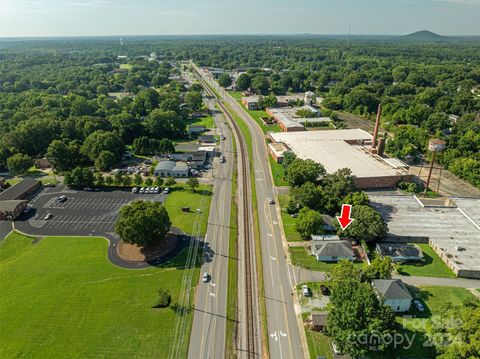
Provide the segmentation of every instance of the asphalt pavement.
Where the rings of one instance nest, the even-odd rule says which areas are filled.
[[[269,162],[265,139],[262,131],[253,119],[245,112],[241,106],[211,79],[204,76],[211,86],[222,96],[224,101],[240,116],[247,125],[252,136],[253,155],[260,229],[266,309],[267,313],[267,328],[269,344],[269,354],[271,358],[308,358],[308,351],[301,321],[299,305],[294,305],[293,289],[296,282],[294,269],[287,262],[278,216],[276,205],[268,205],[268,198],[276,198]]]
[[[204,241],[209,250],[204,250],[204,259],[200,273],[207,272],[210,276],[209,282],[205,283],[200,279],[196,293],[194,315],[189,347],[188,358],[225,358],[226,310],[228,278],[228,266],[231,198],[232,192],[233,158],[233,150],[232,135],[230,130],[221,114],[217,113],[214,116],[219,133],[225,135],[226,139],[220,142],[220,150],[226,157],[226,163],[220,163],[217,157],[214,162],[213,194],[211,201],[211,209],[209,214],[207,231]],[[206,101],[210,109],[215,109],[213,101]]]

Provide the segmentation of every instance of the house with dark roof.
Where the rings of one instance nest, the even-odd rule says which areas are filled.
[[[188,134],[191,135],[196,134],[200,134],[206,131],[206,127],[202,125],[189,125],[187,129]]]
[[[421,249],[417,245],[405,243],[376,243],[376,249],[377,253],[383,258],[387,256],[391,258],[394,263],[404,262],[411,261],[422,261],[424,257]]]
[[[311,247],[312,254],[316,257],[317,261],[330,262],[335,262],[346,259],[354,262],[355,258],[351,243],[346,240],[326,240],[324,241],[314,241]]]
[[[384,299],[386,305],[390,306],[394,312],[405,312],[409,310],[413,299],[410,293],[403,282],[399,279],[376,279],[372,281],[372,285],[376,292],[379,297]]]
[[[212,135],[200,135],[198,138],[199,141],[203,143],[215,143],[216,141],[214,136]]]
[[[22,212],[26,207],[28,202],[27,200],[2,200],[4,201],[0,201],[0,220],[15,220]]]
[[[316,331],[324,331],[326,327],[327,319],[329,311],[312,311],[310,317],[311,324],[311,328]]]

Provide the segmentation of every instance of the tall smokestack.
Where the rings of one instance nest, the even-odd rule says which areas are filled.
[[[377,144],[377,139],[380,122],[381,112],[381,102],[378,106],[376,121],[374,131],[372,143],[372,149],[376,149],[375,148]]]

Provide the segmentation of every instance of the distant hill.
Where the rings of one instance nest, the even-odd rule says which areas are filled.
[[[434,41],[441,41],[448,40],[448,37],[440,35],[430,31],[426,30],[423,30],[402,36],[401,37],[402,40],[415,41],[423,41],[427,42]]]

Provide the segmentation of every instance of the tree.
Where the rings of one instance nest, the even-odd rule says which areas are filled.
[[[448,302],[442,305],[434,318],[427,322],[427,328],[426,332],[427,336],[436,348],[439,354],[438,358],[443,359],[463,359],[478,358],[480,351],[480,340],[479,336],[480,330],[480,304],[478,300],[474,299],[472,300],[467,300],[460,306],[455,306]]]
[[[277,98],[273,92],[269,94],[271,95],[265,96],[260,96],[259,101],[259,107],[264,109],[268,107],[275,107],[278,105],[278,101]]]
[[[185,103],[194,111],[198,111],[202,108],[203,102],[203,98],[201,93],[197,91],[190,91],[186,93],[185,98]]]
[[[324,198],[324,193],[320,187],[310,182],[307,182],[299,187],[293,188],[291,192],[291,200],[296,208],[301,208],[305,207],[314,210],[322,210],[323,206]]]
[[[324,208],[327,213],[333,215],[340,210],[343,198],[344,198],[350,193],[356,190],[355,180],[355,176],[353,176],[351,170],[347,168],[341,168],[335,172],[324,176],[321,181],[322,190],[326,193],[324,204]]]
[[[267,94],[269,89],[269,82],[267,78],[265,76],[261,75],[256,75],[251,81],[251,86],[256,94],[263,95]]]
[[[91,170],[85,167],[77,167],[70,171],[65,173],[64,179],[65,185],[71,188],[76,189],[81,189],[87,187],[94,187],[94,176]]]
[[[303,239],[307,239],[311,237],[312,234],[319,234],[323,232],[323,220],[321,214],[315,211],[311,210],[307,208],[302,208],[299,212],[298,216],[296,220],[296,228],[299,233]]]
[[[113,183],[118,186],[122,185],[123,181],[124,175],[121,171],[116,171],[114,174],[113,179]]]
[[[161,247],[165,241],[166,235],[170,229],[171,223],[169,216],[165,208],[158,202],[143,201],[139,200],[131,203],[122,207],[117,221],[115,227],[117,232],[124,242],[138,245],[144,247],[151,245],[157,245]]]
[[[155,179],[155,185],[159,187],[162,187],[164,183],[163,177],[162,179],[160,176],[159,177],[158,175]]]
[[[345,230],[341,230],[337,222],[335,224],[337,227],[339,234],[360,240],[364,240],[368,242],[373,242],[382,238],[387,234],[388,228],[380,213],[371,207],[361,205],[352,207],[352,215],[353,221]]]
[[[7,167],[11,175],[17,175],[25,173],[28,169],[34,165],[34,162],[31,157],[25,154],[18,153],[11,156],[7,159]]]
[[[97,172],[94,175],[94,183],[96,187],[103,187],[103,186],[105,183],[105,179],[102,174],[103,173]]]
[[[315,183],[320,177],[325,175],[326,172],[323,166],[309,159],[305,160],[300,159],[296,158],[298,159],[293,160],[287,168],[287,175],[286,177],[288,182],[291,187],[298,187],[307,182]]]
[[[114,167],[117,162],[117,159],[115,155],[110,151],[101,151],[99,155],[95,160],[95,167],[96,167],[98,171],[105,171],[109,170],[113,167]]]
[[[159,146],[159,150],[161,154],[170,154],[175,152],[175,147],[173,143],[170,139],[164,138],[161,140],[160,141]]]
[[[147,186],[151,186],[153,185],[153,181],[152,178],[148,177],[147,179],[146,177],[145,184]]]
[[[62,171],[68,170],[73,168],[77,162],[78,152],[77,153],[78,148],[74,144],[70,145],[60,140],[54,140],[49,145],[46,153],[46,157],[52,164],[55,170]]]
[[[114,181],[112,177],[113,176],[106,176],[105,179],[105,183],[108,187],[109,186],[113,185]]]
[[[142,176],[138,173],[136,175],[135,173],[134,179],[134,181],[133,179],[135,185],[140,186],[143,182]]]
[[[232,83],[232,79],[229,74],[223,74],[219,77],[218,82],[218,84],[223,87],[225,88],[229,87]]]
[[[125,175],[122,180],[122,185],[126,187],[130,186],[132,182],[132,178],[128,175]]]
[[[378,256],[372,260],[370,266],[363,270],[363,281],[369,281],[373,279],[391,279],[393,270],[393,267],[391,257],[387,256],[383,259]]]
[[[176,180],[172,177],[168,177],[165,181],[165,186],[170,187],[175,185],[176,184]]]
[[[158,294],[159,296],[156,305],[153,307],[160,308],[165,308],[169,306],[171,302],[171,296],[169,290],[160,288],[162,289],[159,289]]]
[[[155,109],[146,117],[145,121],[145,125],[153,137],[162,138],[173,138],[182,134],[185,128],[185,125],[180,116],[176,112],[171,110],[167,111],[163,111],[160,109]]]
[[[381,339],[392,335],[396,327],[394,312],[378,298],[376,292],[369,283],[361,282],[359,278],[353,277],[347,277],[340,280],[332,276],[331,287],[332,293],[330,299],[331,309],[327,318],[327,331],[336,344],[339,350],[349,354],[353,357],[364,357],[370,350],[385,351],[388,347],[387,342]],[[371,347],[372,343],[377,344],[376,348]]]
[[[350,204],[354,206],[364,205],[368,205],[369,203],[369,198],[367,194],[365,192],[361,191],[356,191],[358,192],[352,192],[348,193],[346,197],[343,199],[342,203],[345,204]]]
[[[116,160],[120,161],[124,153],[124,145],[123,141],[116,133],[100,130],[94,132],[86,138],[82,146],[81,150],[91,161],[95,161],[100,155],[101,151],[109,151],[114,154]]]
[[[244,73],[240,75],[236,81],[235,86],[238,91],[244,91],[248,89],[250,87],[251,83],[251,78],[248,74]]]
[[[291,163],[297,158],[296,154],[292,151],[291,152],[290,150],[283,153],[283,159],[282,164],[285,170],[286,170]]]
[[[132,108],[139,116],[143,116],[149,113],[154,109],[158,108],[160,100],[160,96],[155,89],[147,88],[149,89],[144,89],[138,92],[138,94],[136,95],[132,105]]]
[[[197,178],[195,177],[191,177],[187,180],[186,185],[190,187],[193,192],[195,192],[196,188],[199,186],[199,182]]]

